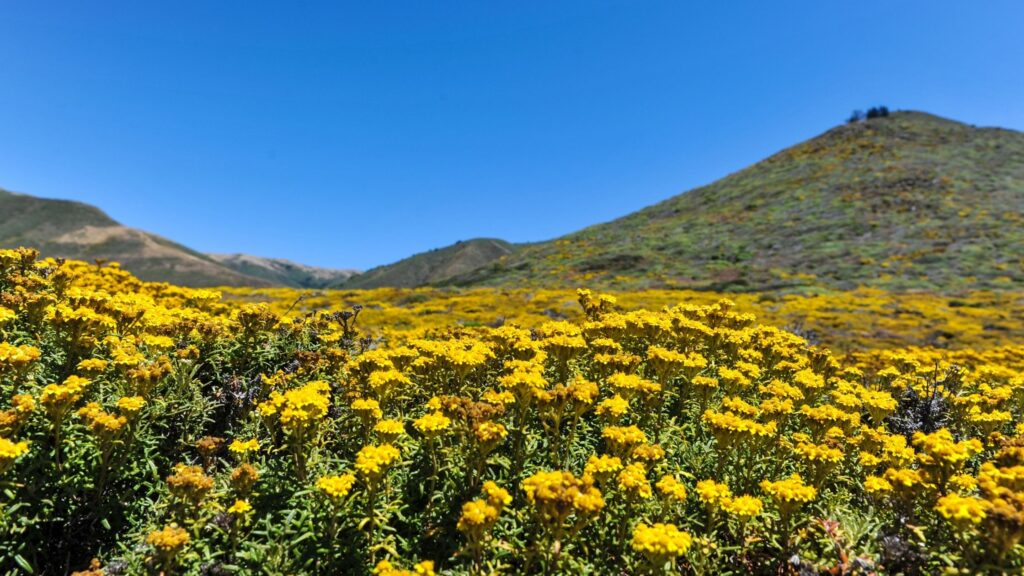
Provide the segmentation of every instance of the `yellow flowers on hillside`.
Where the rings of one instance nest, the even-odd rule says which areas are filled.
[[[951,297],[920,292],[893,293],[869,287],[846,291],[817,290],[809,294],[734,293],[726,295],[707,291],[681,290],[651,290],[620,292],[614,295],[615,304],[605,304],[605,310],[659,310],[684,302],[694,306],[711,306],[724,297],[734,301],[737,309],[754,314],[760,322],[774,326],[797,326],[820,343],[839,350],[892,349],[911,345],[990,349],[1024,338],[1024,302],[1013,292],[980,291]],[[219,289],[224,300],[215,300],[215,305],[236,305],[253,301],[266,302],[270,311],[295,317],[313,310],[341,310],[358,303],[363,305],[358,324],[371,333],[401,338],[447,327],[473,327],[499,324],[538,329],[554,315],[581,323],[587,318],[575,289],[504,288],[499,291],[479,288],[457,290],[426,288],[408,289],[386,288],[357,291],[314,291],[285,288],[228,288]],[[699,356],[689,356],[695,363],[675,370],[701,369]],[[699,323],[690,329],[701,330]]]
[[[709,293],[669,292],[603,295],[587,291],[389,290],[326,292],[301,298],[291,290],[198,290],[139,281],[117,267],[41,259],[24,250],[0,253],[0,558],[0,564],[43,574],[83,568],[115,574],[563,574],[934,573],[954,565],[966,573],[1020,572],[1024,558],[1024,346],[976,325],[1000,326],[1003,334],[1023,333],[1019,301],[1000,294],[966,295],[959,300],[862,290],[840,295],[736,295],[734,302]],[[864,323],[871,313],[887,336],[875,338]],[[780,327],[794,325],[794,314],[807,321],[797,334]],[[89,537],[54,536],[66,529],[86,530]],[[921,330],[942,332],[926,343]]]

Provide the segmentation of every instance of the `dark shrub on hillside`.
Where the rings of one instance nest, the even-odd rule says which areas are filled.
[[[889,109],[885,106],[871,107],[866,113],[860,110],[854,110],[847,120],[847,123],[856,123],[862,121],[876,118],[887,117],[889,114]]]
[[[873,107],[869,109],[866,115],[866,119],[871,119],[875,118],[886,117],[889,115],[889,109],[885,106],[881,106],[879,107]]]

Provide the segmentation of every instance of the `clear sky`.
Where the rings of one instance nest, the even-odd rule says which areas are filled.
[[[521,242],[547,239],[619,216],[727,174],[841,122],[855,109],[882,103],[896,109],[920,109],[975,124],[1024,129],[1024,3],[1018,0],[836,1],[444,1],[272,2],[212,0],[90,2],[5,1],[0,14],[0,187],[40,196],[76,199],[97,205],[117,219],[204,251],[253,253],[326,266],[367,268],[462,239],[488,235]]]

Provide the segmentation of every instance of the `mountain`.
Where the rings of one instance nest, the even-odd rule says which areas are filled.
[[[445,282],[460,285],[559,284],[619,287],[671,286],[728,290],[760,290],[807,285],[847,288],[862,285],[901,289],[999,288],[1024,285],[1024,133],[998,128],[979,128],[921,112],[897,112],[888,116],[842,125],[719,180],[618,219],[551,240],[519,247],[514,253]]]
[[[618,219],[544,242],[516,245],[493,239],[474,239],[426,252],[357,275],[349,270],[326,270],[280,260],[243,255],[206,255],[144,231],[122,226],[97,208],[76,202],[42,199],[0,191],[0,246],[35,246],[46,255],[118,261],[141,278],[198,286],[226,285],[365,288],[422,286],[581,285],[609,288],[677,287],[723,290],[764,290],[823,286],[843,289],[863,285],[883,288],[952,291],[963,289],[1024,287],[1024,133],[996,128],[979,128],[925,113],[908,111],[842,125],[719,180]]]
[[[431,284],[443,284],[456,277],[468,274],[501,258],[514,253],[516,249],[514,245],[498,239],[479,238],[458,242],[450,246],[421,253],[391,264],[374,268],[348,279],[340,286],[347,289],[357,288],[396,287],[413,287]]]
[[[276,285],[309,288],[323,288],[340,284],[359,272],[351,269],[332,269],[310,266],[283,259],[267,258],[243,254],[206,254],[213,260],[237,272],[253,277],[262,279]]]
[[[215,257],[200,253],[156,235],[122,225],[97,208],[81,202],[47,199],[0,190],[0,247],[28,246],[39,249],[44,256],[62,257],[91,261],[95,260],[116,261],[143,280],[168,282],[191,286],[247,286],[260,287],[280,285],[302,287],[315,287],[350,276],[352,271],[338,271],[313,268],[284,261],[237,255]]]
[[[74,201],[44,199],[0,190],[0,247],[28,246],[38,248],[44,256],[73,258],[89,261],[96,260],[115,261],[144,280],[169,282],[194,286],[240,286],[245,285],[270,286],[270,282],[242,274],[218,263],[206,256],[164,238],[139,230],[123,226],[95,207]]]

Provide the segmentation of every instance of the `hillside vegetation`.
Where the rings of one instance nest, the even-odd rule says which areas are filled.
[[[728,291],[800,290],[809,286],[845,290],[863,286],[905,290],[922,289],[943,291],[1014,288],[1024,285],[1024,134],[1015,131],[971,126],[919,112],[900,112],[842,125],[722,179],[618,219],[545,242],[517,246],[497,239],[474,239],[419,254],[357,275],[350,270],[327,270],[279,260],[243,255],[205,255],[146,232],[122,226],[94,207],[73,202],[39,199],[0,191],[0,246],[36,246],[47,256],[116,260],[141,278],[198,286],[269,286],[366,288],[436,286],[598,286],[611,289],[676,288]]]
[[[412,287],[445,283],[452,279],[472,272],[514,252],[515,248],[512,244],[501,240],[482,238],[459,242],[450,246],[421,253],[391,264],[374,268],[351,278],[341,285],[345,288]]]
[[[905,289],[926,288],[950,291],[966,287],[978,288],[1020,286],[1024,281],[1024,133],[996,128],[978,128],[920,112],[898,112],[886,117],[843,125],[706,186],[679,195],[624,217],[546,242],[522,246],[516,253],[450,282],[463,285],[576,284],[627,287],[661,286],[745,290],[811,285],[851,288],[860,285]]]
[[[220,256],[206,255],[154,234],[121,225],[98,208],[75,201],[48,199],[13,193],[0,189],[0,247],[34,246],[47,256],[93,261],[115,261],[140,278],[149,281],[161,281],[190,286],[268,286],[319,287],[344,280],[354,273],[349,270],[334,270],[311,267],[280,260],[241,255]]]
[[[951,349],[986,349],[1024,340],[1024,295],[1012,290],[965,292],[952,297],[926,292],[892,292],[874,288],[861,288],[849,291],[810,291],[788,294],[746,292],[728,293],[705,290],[673,289],[619,290],[611,293],[623,310],[657,310],[683,302],[710,306],[726,298],[735,304],[737,312],[754,314],[761,322],[795,331],[812,343],[843,353],[873,349],[927,346]],[[370,336],[392,338],[451,328],[497,327],[509,324],[533,330],[552,320],[582,321],[585,317],[577,302],[576,290],[571,288],[391,288],[309,291],[304,289],[227,287],[220,289],[225,302],[234,305],[260,303],[276,314],[292,317],[323,311],[339,311],[362,305],[358,326]]]
[[[74,201],[44,199],[0,190],[0,246],[13,247],[28,245],[36,247],[48,256],[87,260],[117,261],[142,279],[154,281],[165,281],[196,286],[235,285],[268,285],[272,283],[239,273],[219,264],[206,256],[164,238],[136,229],[123,226],[95,207]]]

